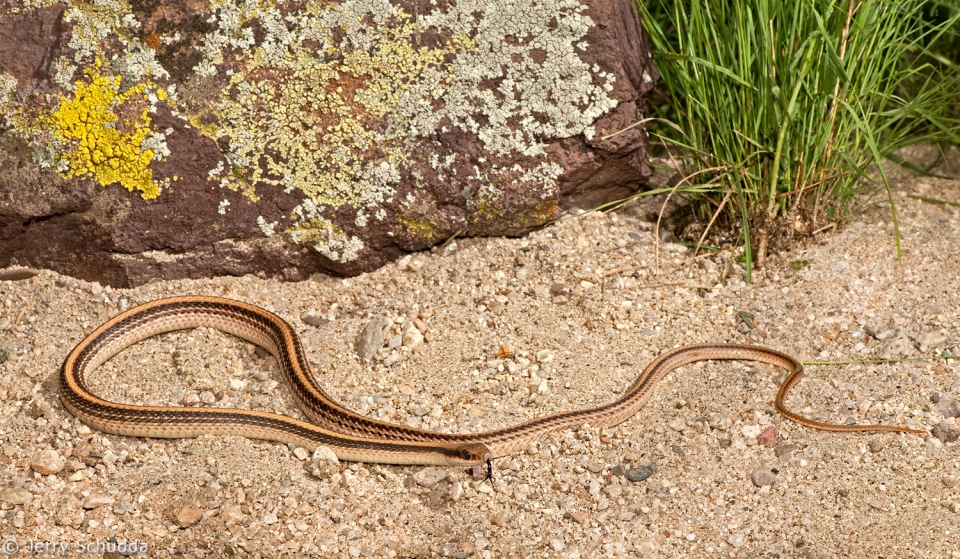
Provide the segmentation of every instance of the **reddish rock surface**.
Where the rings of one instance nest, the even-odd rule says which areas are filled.
[[[254,273],[296,280],[315,272],[349,275],[370,271],[408,251],[424,250],[453,236],[521,235],[558,217],[563,208],[593,206],[634,193],[649,177],[645,129],[631,126],[643,117],[646,96],[658,79],[631,0],[586,3],[558,0],[533,3],[521,13],[500,2],[369,2],[369,12],[354,13],[335,3],[306,10],[302,1],[245,12],[231,1],[212,11],[208,3],[133,0],[130,13],[115,13],[75,1],[35,11],[0,2],[0,193],[0,267],[26,264],[116,286],[138,285],[150,280]],[[107,116],[98,121],[92,116],[99,106]]]

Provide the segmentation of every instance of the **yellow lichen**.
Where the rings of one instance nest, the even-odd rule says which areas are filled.
[[[160,185],[154,181],[150,166],[155,154],[151,149],[141,149],[141,143],[151,134],[149,108],[143,108],[138,117],[118,117],[124,106],[134,98],[144,99],[148,83],[139,83],[121,92],[121,76],[100,76],[99,71],[101,66],[99,62],[85,72],[87,80],[76,81],[73,97],[61,99],[59,105],[50,116],[56,136],[62,145],[60,157],[68,166],[62,174],[66,178],[90,176],[103,186],[118,183],[129,191],[139,190],[143,199],[152,199],[160,194]]]

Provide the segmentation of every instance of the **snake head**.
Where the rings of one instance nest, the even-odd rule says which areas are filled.
[[[452,465],[461,465],[466,466],[470,465],[481,464],[492,458],[492,453],[487,445],[482,443],[465,443],[454,448],[451,452]]]

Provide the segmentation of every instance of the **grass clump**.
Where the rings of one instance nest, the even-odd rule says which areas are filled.
[[[674,121],[678,126],[651,125],[650,132],[681,160],[686,178],[676,193],[691,199],[698,219],[712,223],[719,216],[738,230],[744,246],[747,281],[751,281],[755,238],[750,229],[759,230],[761,253],[770,231],[779,227],[810,233],[851,213],[854,196],[871,189],[886,195],[896,227],[897,215],[882,161],[900,148],[917,143],[960,142],[960,126],[955,109],[960,103],[960,80],[957,76],[956,56],[946,45],[956,39],[960,10],[916,0],[730,0],[716,3],[703,0],[646,0],[639,3],[642,22],[651,38],[656,63],[668,96],[658,107],[654,102],[653,116]]]

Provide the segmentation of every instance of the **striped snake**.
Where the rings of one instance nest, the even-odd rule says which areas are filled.
[[[322,445],[330,447],[339,459],[372,463],[425,464],[460,466],[474,465],[519,451],[549,433],[586,424],[596,427],[617,425],[629,418],[645,405],[659,380],[680,366],[703,360],[747,360],[764,362],[791,371],[776,395],[775,406],[781,415],[804,426],[833,431],[888,431],[922,434],[919,430],[887,425],[839,425],[810,420],[786,409],[784,402],[790,389],[801,379],[803,367],[795,358],[773,350],[757,346],[714,344],[686,346],[667,351],[654,360],[618,400],[595,408],[556,413],[496,431],[473,434],[441,434],[375,420],[350,411],[331,398],[314,380],[301,341],[291,326],[280,317],[254,305],[216,297],[186,296],[154,301],[129,310],[106,322],[80,342],[65,359],[60,372],[60,396],[65,408],[89,426],[104,432],[127,436],[173,438],[231,434],[298,445],[311,450]],[[313,423],[271,413],[237,409],[139,406],[110,402],[90,393],[84,380],[87,374],[130,345],[161,333],[204,326],[221,330],[264,348],[276,358],[300,407]]]

